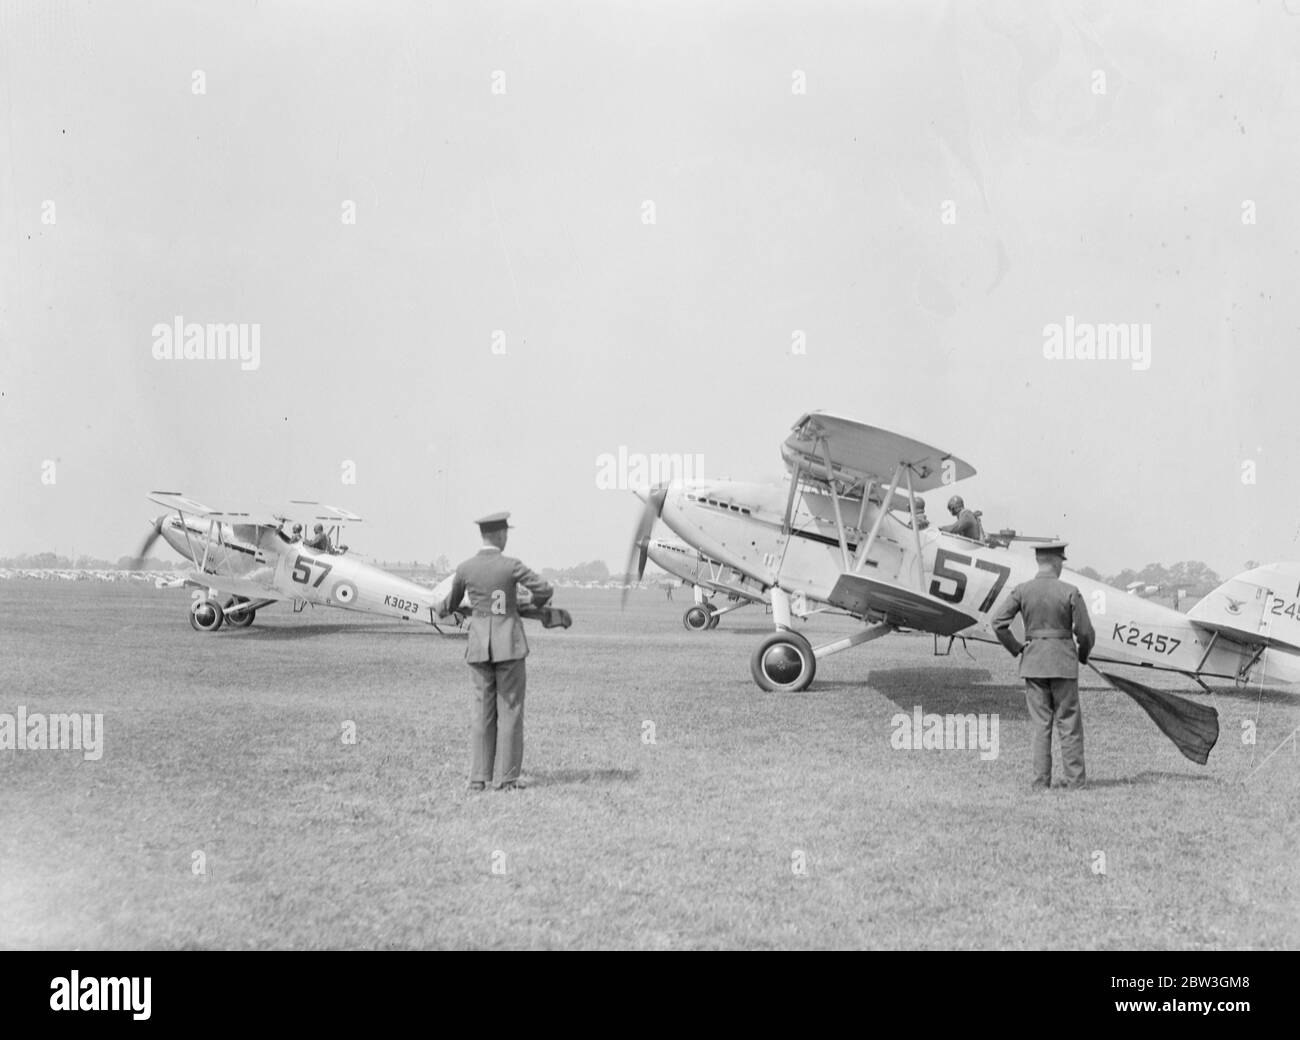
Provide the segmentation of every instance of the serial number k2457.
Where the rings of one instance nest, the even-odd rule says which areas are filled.
[[[1145,631],[1135,625],[1115,623],[1111,637],[1112,641],[1131,647],[1142,647],[1159,654],[1171,655],[1183,641],[1173,636]]]

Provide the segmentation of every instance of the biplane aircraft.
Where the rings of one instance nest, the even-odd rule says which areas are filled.
[[[313,548],[287,535],[283,529],[289,515],[216,510],[176,492],[151,492],[149,500],[170,510],[152,521],[152,530],[136,556],[142,559],[159,537],[194,566],[171,583],[196,588],[189,612],[190,622],[196,631],[215,632],[224,624],[243,629],[252,624],[258,611],[278,601],[291,601],[296,612],[308,605],[336,607],[404,620],[415,620],[438,627],[438,607],[450,589],[450,581],[434,591],[348,555],[345,547],[336,548],[344,526],[361,522],[363,518],[345,510],[308,501],[293,501],[293,518],[320,522],[326,527],[329,549]]]
[[[766,598],[754,580],[745,574],[708,558],[697,550],[671,539],[652,537],[640,541],[637,547],[643,555],[638,570],[644,574],[644,558],[650,559],[662,569],[693,588],[694,602],[683,614],[683,626],[690,631],[704,631],[716,627],[723,615],[750,604],[766,604]],[[713,595],[722,595],[729,605],[719,607],[712,602]]]
[[[790,476],[782,485],[701,480],[638,491],[645,504],[634,545],[646,538],[658,519],[703,557],[734,572],[770,603],[775,630],[752,651],[751,672],[758,686],[770,691],[801,691],[814,682],[817,660],[902,629],[995,643],[991,621],[1011,589],[1038,572],[1032,553],[1015,548],[1016,541],[1034,541],[1009,530],[980,542],[941,531],[925,522],[916,496],[973,477],[975,468],[951,453],[898,434],[823,412],[803,414],[780,448]],[[1289,683],[1300,681],[1300,564],[1279,563],[1247,571],[1214,590],[1186,614],[1067,570],[1061,577],[1080,588],[1098,634],[1091,660],[1179,672],[1205,687],[1206,678]],[[821,610],[850,615],[865,624],[853,634],[815,647],[793,628],[793,620]]]

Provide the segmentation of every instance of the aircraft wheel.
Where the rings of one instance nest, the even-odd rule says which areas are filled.
[[[797,692],[807,689],[811,684],[816,674],[816,660],[811,643],[800,634],[789,631],[778,631],[765,638],[751,657],[751,672],[756,683],[764,690],[780,692]]]
[[[214,632],[220,628],[224,619],[224,613],[221,607],[215,600],[210,599],[196,602],[190,610],[190,622],[195,631]]]
[[[246,628],[251,625],[255,617],[256,610],[246,610],[233,613],[227,613],[225,617],[225,623],[236,628]],[[234,597],[233,604],[248,603],[247,597]]]
[[[688,631],[699,632],[704,631],[711,627],[711,623],[714,619],[711,613],[702,606],[694,605],[686,610],[683,616],[683,625]]]

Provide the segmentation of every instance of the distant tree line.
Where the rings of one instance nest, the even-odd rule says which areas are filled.
[[[1218,574],[1207,565],[1199,561],[1183,561],[1168,566],[1151,562],[1139,570],[1128,568],[1113,575],[1105,576],[1090,567],[1079,568],[1078,572],[1082,575],[1118,588],[1123,589],[1134,582],[1157,587],[1160,593],[1172,594],[1174,590],[1183,589],[1190,598],[1198,598],[1207,594],[1223,582]],[[1243,569],[1248,569],[1258,564],[1248,560]]]

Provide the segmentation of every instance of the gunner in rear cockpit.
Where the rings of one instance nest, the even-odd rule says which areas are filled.
[[[332,554],[334,550],[331,545],[328,535],[325,531],[322,523],[317,522],[314,526],[312,536],[304,542],[305,547],[315,550]]]
[[[960,496],[954,495],[949,500],[947,504],[948,511],[955,517],[954,523],[940,527],[941,531],[974,540],[979,541],[983,540],[982,526],[977,513],[966,508],[964,501]]]

